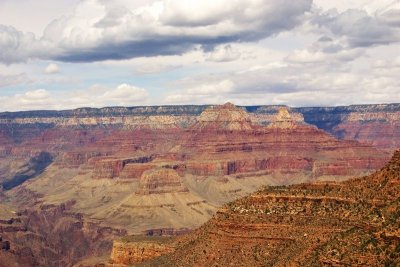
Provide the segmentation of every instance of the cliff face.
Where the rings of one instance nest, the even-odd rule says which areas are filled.
[[[364,143],[371,144],[379,148],[392,151],[400,146],[399,136],[400,128],[400,104],[384,104],[380,105],[359,105],[328,108],[296,108],[294,110],[303,114],[306,122],[315,125],[341,139],[357,140]]]
[[[140,195],[144,195],[165,193],[184,192],[190,191],[184,186],[182,177],[180,177],[176,171],[172,169],[162,168],[156,168],[151,170],[145,171],[142,175],[139,182],[139,189],[136,193]]]
[[[149,260],[174,251],[175,249],[173,244],[169,242],[171,238],[149,237],[128,237],[121,240],[114,241],[110,260],[110,264],[123,265],[130,265],[144,262]]]
[[[386,160],[384,155],[369,146],[350,141],[340,141],[313,126],[307,124],[296,116],[292,116],[287,108],[280,107],[268,126],[264,127],[250,122],[249,116],[240,109],[228,105],[221,107],[221,116],[213,115],[220,109],[214,108],[206,109],[201,117],[207,115],[207,118],[214,118],[216,121],[202,119],[188,129],[189,136],[181,142],[175,152],[183,154],[187,162],[185,166],[187,172],[201,176],[214,175],[230,175],[263,171],[292,173],[304,171],[309,178],[322,179],[326,176],[350,176],[362,172],[361,170],[371,170],[383,166]],[[234,119],[223,115],[227,113],[236,115]],[[373,150],[382,156],[375,157]],[[338,170],[335,172],[336,165]]]
[[[73,201],[59,205],[41,205],[39,209],[28,208],[18,213],[13,213],[12,218],[8,220],[0,221],[0,234],[3,244],[7,244],[0,251],[0,267],[4,262],[5,266],[72,266],[79,258],[97,255],[101,255],[109,252],[112,245],[112,240],[126,234],[124,230],[98,226],[97,224],[84,221],[82,214],[71,212],[71,208]],[[39,196],[31,195],[31,199],[26,202],[30,207]]]
[[[200,130],[236,130],[249,130],[254,129],[249,116],[246,111],[242,109],[237,107],[230,103],[227,103],[221,106],[210,107],[204,110],[199,117],[197,121],[198,121],[193,127],[193,129]]]
[[[396,266],[400,264],[400,222],[400,203],[398,198],[400,191],[400,151],[397,151],[390,162],[384,168],[369,176],[355,179],[340,183],[322,183],[295,185],[286,187],[267,187],[249,196],[230,203],[218,211],[212,219],[196,231],[175,241],[177,245],[175,252],[159,257],[147,263],[147,266],[206,266],[213,265],[230,266],[239,263],[244,266],[281,266],[285,265],[304,266],[354,266]]]
[[[56,111],[40,111],[10,112],[0,113],[0,145],[10,141],[20,142],[26,139],[39,135],[47,129],[63,127],[86,128],[107,127],[133,129],[160,129],[181,127],[186,128],[194,124],[201,113],[210,106],[153,106],[151,107],[113,107],[97,109],[93,108],[83,108],[74,110]],[[326,131],[341,139],[350,139],[372,144],[380,148],[391,150],[395,149],[399,146],[400,108],[400,104],[383,104],[379,105],[360,105],[333,107],[289,108],[289,110],[293,121],[304,121]],[[249,113],[249,117],[253,123],[265,126],[273,122],[275,115],[282,106],[249,106],[240,108]],[[212,110],[208,110],[200,119],[217,121]],[[224,114],[231,117],[231,127],[243,127],[233,123],[236,115],[230,114]]]

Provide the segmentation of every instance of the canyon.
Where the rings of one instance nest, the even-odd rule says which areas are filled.
[[[282,106],[258,106],[240,107],[228,103],[220,106],[186,106],[122,107],[95,109],[87,108],[63,111],[37,111],[6,113],[0,113],[0,220],[4,221],[1,246],[8,248],[1,251],[0,259],[10,259],[7,266],[70,266],[88,258],[109,255],[111,250],[124,252],[121,243],[113,248],[113,240],[128,236],[151,236],[157,241],[158,236],[183,234],[198,228],[215,214],[222,205],[252,193],[264,185],[283,186],[308,182],[327,183],[343,181],[358,176],[367,175],[384,166],[400,143],[400,104],[354,106],[330,108],[293,108]],[[151,254],[170,253],[175,247],[158,240],[156,245],[150,242],[146,249]],[[137,248],[132,245],[132,254],[138,254]],[[79,249],[71,248],[72,244],[78,244]]]
[[[317,266],[398,266],[400,262],[400,208],[399,204],[400,182],[400,149],[385,167],[371,175],[342,182],[323,182],[286,186],[267,186],[248,196],[229,203],[219,210],[213,218],[192,233],[173,239],[144,240],[124,238],[124,242],[115,241],[108,266],[142,263],[140,266]],[[140,251],[143,253],[128,253],[133,251]]]

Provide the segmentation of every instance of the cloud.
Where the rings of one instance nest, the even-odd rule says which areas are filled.
[[[169,72],[180,68],[182,67],[182,65],[174,64],[160,64],[149,62],[149,63],[142,65],[137,65],[134,70],[135,74],[143,75],[148,74],[157,74],[165,72]]]
[[[30,91],[29,91],[22,95],[22,97],[28,101],[32,100],[33,101],[39,101],[47,99],[50,95],[49,96],[49,92],[44,89],[36,89],[38,90]]]
[[[44,30],[43,36],[39,39],[30,33],[23,33],[13,28],[0,27],[0,52],[0,61],[4,63],[20,62],[32,58],[49,59],[72,62],[88,62],[112,59],[127,59],[136,57],[181,54],[199,45],[208,50],[219,44],[231,42],[243,42],[259,40],[296,27],[303,22],[304,14],[310,10],[312,0],[299,0],[294,2],[287,0],[250,0],[245,2],[237,0],[207,0],[203,1],[175,0],[165,0],[133,9],[123,5],[105,1],[84,0],[76,8],[74,14],[54,20]]]
[[[323,36],[318,41],[307,47],[303,49],[297,49],[287,55],[286,60],[292,63],[303,64],[313,64],[323,62],[330,62],[332,66],[346,62],[353,61],[361,56],[366,52],[362,49],[356,48],[347,48],[342,45],[340,41]]]
[[[65,92],[54,92],[44,89],[38,89],[28,90],[23,93],[18,93],[11,96],[0,96],[0,111],[11,111],[48,109],[57,109],[55,110],[68,109],[82,107],[94,107],[117,106],[129,106],[142,105],[146,103],[148,95],[148,91],[143,88],[138,87],[123,83],[113,88],[97,85],[91,86],[90,88]]]
[[[340,13],[335,10],[330,10],[321,14],[316,16],[313,21],[317,25],[325,29],[331,34],[337,38],[342,38],[345,44],[350,47],[367,47],[377,45],[381,45],[393,43],[400,41],[400,31],[397,26],[399,19],[395,16],[398,15],[400,10],[391,9],[382,14],[376,13],[372,15],[368,14],[365,10],[355,9],[350,9]]]
[[[235,84],[230,80],[226,79],[226,80],[212,82],[199,85],[189,88],[180,92],[173,93],[167,96],[165,100],[169,103],[216,103],[222,99],[228,94],[234,90]]]
[[[54,100],[48,91],[44,89],[37,89],[29,91],[22,94],[16,94],[11,97],[6,97],[2,100],[3,104],[2,109],[7,110],[18,110],[41,109],[48,109],[52,108],[52,103]]]
[[[239,51],[234,50],[230,44],[226,44],[228,45],[222,45],[215,47],[215,49],[210,53],[209,54],[207,58],[208,61],[221,62],[227,62],[236,60],[240,58],[241,54]]]
[[[140,101],[142,101],[146,99],[148,95],[147,91],[145,89],[138,87],[132,86],[128,84],[122,84],[117,87],[117,88],[106,91],[106,92],[98,98],[105,100],[106,100],[106,103],[113,103],[121,105],[131,105]]]
[[[19,73],[21,74],[5,75],[0,74],[0,87],[4,87],[13,85],[17,85],[21,84],[28,83],[31,81],[28,77],[26,73]]]
[[[222,103],[229,100],[242,105],[273,104],[285,104],[294,106],[345,105],[359,103],[384,103],[400,101],[400,81],[397,76],[400,69],[400,57],[396,57],[396,50],[400,49],[400,44],[393,44],[388,46],[379,46],[370,48],[368,52],[359,49],[341,50],[335,53],[323,52],[325,46],[319,47],[320,55],[310,53],[292,55],[292,57],[270,62],[263,58],[264,64],[237,71],[219,73],[215,75],[211,73],[184,78],[179,82],[172,84],[171,88],[179,88],[181,89],[168,93],[165,98],[165,103],[177,103],[182,104],[199,103]],[[223,84],[231,85],[221,88],[229,88],[226,90],[220,89]],[[325,38],[329,42],[333,41]]]
[[[23,33],[11,26],[0,25],[0,62],[7,64],[26,61],[28,58],[32,58],[36,57],[38,45],[40,46],[39,42],[32,33]]]
[[[71,108],[82,107],[93,107],[116,106],[127,106],[142,105],[147,102],[148,93],[146,89],[124,83],[112,88],[107,87],[100,85],[94,85],[87,89],[83,90],[78,90],[69,92],[67,97],[68,101],[63,102],[62,106]]]
[[[60,73],[60,69],[58,65],[53,63],[51,63],[45,68],[44,72],[47,74],[53,74]]]

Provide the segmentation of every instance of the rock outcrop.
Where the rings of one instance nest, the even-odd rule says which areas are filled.
[[[369,146],[350,141],[340,141],[311,125],[307,124],[303,121],[293,117],[287,108],[280,107],[269,125],[265,127],[252,124],[247,113],[243,110],[234,107],[228,103],[218,108],[214,107],[205,110],[200,117],[199,122],[188,130],[189,136],[179,146],[175,152],[185,154],[186,172],[191,174],[203,176],[217,176],[262,171],[281,172],[308,172],[309,176],[316,179],[320,176],[335,176],[334,165],[329,168],[317,167],[326,162],[338,162],[337,168],[342,170],[336,172],[348,177],[367,172],[383,166],[388,158],[381,152]],[[349,161],[349,169],[342,168],[340,163],[344,161]],[[313,172],[314,164],[318,170]],[[233,120],[233,125],[226,121]],[[234,114],[232,118],[226,114]]]
[[[285,265],[304,266],[384,266],[396,266],[400,264],[400,238],[399,225],[400,204],[398,196],[400,192],[400,151],[397,151],[390,162],[384,168],[369,176],[355,179],[340,183],[323,183],[295,185],[287,187],[267,187],[249,196],[230,203],[220,210],[212,219],[199,229],[188,235],[177,239],[174,244],[179,244],[174,252],[159,257],[147,262],[146,266],[207,266],[211,265],[230,266],[239,263],[244,266],[281,266]]]
[[[184,192],[188,192],[188,190],[184,184],[182,179],[176,171],[172,169],[162,168],[157,168],[143,172],[139,182],[139,190],[135,193],[141,195],[158,194],[165,193]]]
[[[209,130],[213,129],[218,130],[250,130],[254,128],[252,124],[249,116],[246,111],[242,109],[237,107],[229,102],[223,105],[210,107],[204,110],[199,117],[197,123],[193,127],[194,129],[199,130]]]
[[[123,265],[131,265],[144,262],[164,254],[170,253],[175,250],[174,245],[169,243],[170,239],[169,238],[161,237],[132,237],[130,238],[125,238],[118,241],[114,241],[110,260],[110,264]]]
[[[341,139],[347,139],[356,140],[367,144],[371,144],[381,149],[385,149],[389,151],[393,151],[400,146],[400,140],[399,136],[400,130],[400,104],[380,104],[376,105],[358,105],[335,107],[313,108],[297,108],[294,110],[303,114],[307,123],[313,124]]]
[[[71,266],[80,259],[84,257],[104,255],[110,251],[113,239],[126,235],[126,231],[108,227],[102,227],[95,223],[84,222],[82,214],[71,212],[71,208],[74,204],[72,201],[61,205],[41,205],[39,210],[30,207],[16,215],[4,225],[0,223],[0,235],[2,238],[3,247],[8,244],[9,246],[0,251],[0,265],[7,262],[8,266]],[[30,202],[33,200],[26,200]]]
[[[95,158],[89,162],[93,165],[94,171],[92,177],[94,179],[110,179],[122,176],[122,178],[139,178],[146,169],[150,169],[152,165],[151,164],[142,165],[152,161],[154,157],[150,156],[142,156],[144,157],[130,158],[121,158],[105,157]]]
[[[297,127],[296,126],[297,124],[302,123],[304,122],[299,120],[293,119],[291,115],[286,107],[281,107],[280,109],[279,107],[278,113],[273,119],[271,124],[267,127],[276,128],[280,128],[284,129]]]

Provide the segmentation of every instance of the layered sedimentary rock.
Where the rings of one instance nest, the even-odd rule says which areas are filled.
[[[125,265],[130,265],[139,263],[144,262],[164,254],[170,253],[174,251],[174,246],[168,243],[169,239],[156,237],[146,237],[142,238],[138,237],[133,237],[129,238],[126,238],[119,241],[114,241],[111,255],[110,264]]]
[[[173,253],[156,258],[149,262],[144,266],[203,266],[216,265],[227,266],[240,264],[244,266],[281,266],[285,265],[306,266],[384,266],[397,266],[400,262],[400,243],[399,220],[400,204],[398,196],[400,192],[400,151],[397,151],[390,162],[384,168],[369,176],[355,179],[340,183],[321,183],[274,187],[267,187],[251,195],[228,204],[223,208],[206,224],[194,232],[175,241],[178,245]]]
[[[140,163],[134,164],[136,163],[132,163],[130,164],[126,164],[122,170],[119,174],[119,178],[126,179],[135,179],[139,180],[140,178],[143,174],[146,171],[157,167],[157,165],[150,163]]]
[[[337,107],[315,108],[296,108],[295,111],[302,113],[308,123],[313,124],[339,138],[357,140],[364,143],[371,144],[379,148],[392,151],[400,146],[400,140],[399,136],[400,128],[400,104],[382,104],[378,105],[358,105]]]
[[[182,178],[178,174],[175,170],[171,169],[163,168],[156,168],[156,169],[145,171],[142,175],[139,182],[139,188],[136,193],[140,195],[157,194],[163,193],[184,192],[188,192],[188,189],[184,186]]]
[[[92,178],[97,179],[111,179],[122,175],[125,179],[131,176],[129,175],[134,175],[132,178],[140,177],[143,171],[142,168],[146,169],[153,165],[141,165],[144,163],[147,163],[153,160],[152,156],[143,156],[145,157],[127,158],[117,158],[103,157],[94,159],[89,163],[93,165],[94,170]],[[148,166],[144,168],[143,166]]]
[[[384,112],[378,113],[360,113],[351,113],[339,124],[332,129],[332,133],[339,138],[356,140],[373,145],[377,147],[390,150],[400,146],[400,117],[398,113],[388,113]]]
[[[0,197],[9,201],[16,211],[30,207],[29,217],[36,218],[47,212],[41,205],[60,205],[74,199],[68,213],[81,216],[79,220],[72,219],[69,215],[57,216],[48,225],[43,218],[34,227],[40,236],[65,234],[46,230],[60,227],[71,231],[74,236],[66,235],[68,242],[90,229],[90,233],[108,233],[106,238],[117,235],[113,229],[119,229],[131,234],[161,233],[167,235],[185,229],[193,229],[209,219],[220,205],[237,198],[253,192],[263,184],[283,185],[318,180],[342,180],[371,171],[382,166],[388,158],[387,154],[369,145],[352,140],[340,140],[303,120],[302,113],[295,109],[282,107],[237,107],[229,103],[222,106],[142,107],[130,108],[84,109],[56,112],[32,112],[0,114],[0,140],[8,140],[0,142],[0,172],[1,182],[11,180],[24,171],[30,171],[26,163],[44,153],[54,160],[14,188],[4,188]],[[88,247],[80,254],[76,251],[69,253],[66,249],[51,256],[52,261],[72,261],[97,254]],[[97,244],[99,236],[91,234],[79,241]],[[33,250],[33,256],[42,255],[40,250]],[[49,209],[51,214],[59,214],[54,209]],[[70,225],[84,225],[77,229]],[[55,239],[51,242],[57,246],[59,242]],[[153,125],[160,123],[161,127]]]
[[[67,149],[70,143],[77,141],[81,145],[86,144],[85,136],[89,137],[89,141],[94,141],[108,135],[110,131],[102,131],[102,129],[124,129],[128,130],[141,129],[164,129],[187,128],[194,124],[199,116],[208,106],[155,106],[153,107],[122,107],[95,109],[87,108],[62,111],[34,111],[7,113],[0,113],[0,151],[5,149],[3,144],[24,143],[26,149],[22,151],[15,150],[15,154],[29,153],[30,147],[33,144],[43,150],[50,149],[57,151]],[[400,115],[400,104],[386,104],[384,105],[366,105],[319,108],[288,108],[292,121],[303,121],[303,116],[306,122],[329,132],[339,138],[354,139],[391,150],[399,146],[399,138],[398,134]],[[250,118],[253,123],[266,126],[274,121],[275,115],[282,106],[250,106],[241,108],[250,113]],[[235,123],[231,123],[231,127],[239,127]],[[55,133],[62,133],[56,137]],[[72,127],[76,131],[71,131]]]
[[[179,147],[181,152],[185,154],[187,161],[186,169],[188,173],[199,175],[229,175],[241,173],[261,171],[303,171],[312,172],[314,165],[318,167],[325,162],[337,162],[337,166],[342,169],[341,174],[348,176],[381,167],[386,162],[387,158],[384,154],[369,146],[350,141],[340,141],[313,126],[297,119],[293,119],[287,108],[280,107],[271,122],[267,127],[252,124],[248,114],[241,109],[229,104],[223,106],[206,109],[200,117],[204,115],[207,119],[200,120],[188,130],[190,134]],[[319,167],[319,172],[314,172],[313,177],[334,175],[333,171]],[[346,175],[340,165],[342,161],[349,161],[349,167],[357,171],[350,170]],[[225,114],[236,114],[233,118]],[[216,120],[212,123],[212,118]],[[336,165],[332,165],[331,170]]]
[[[271,124],[268,126],[271,128],[295,128],[298,123],[302,123],[305,121],[301,120],[297,119],[298,120],[293,119],[291,114],[290,114],[288,109],[284,107],[280,107],[278,111],[278,114],[273,117],[272,120]]]
[[[84,256],[96,255],[108,253],[112,245],[112,240],[126,234],[124,230],[102,227],[98,227],[96,224],[84,222],[82,214],[71,212],[71,206],[75,203],[69,202],[58,206],[54,205],[41,205],[39,210],[29,208],[17,214],[5,223],[0,223],[0,231],[1,239],[9,244],[9,248],[0,249],[0,266],[29,266],[72,266],[76,261]],[[33,200],[25,200],[30,203]]]
[[[199,117],[196,124],[193,127],[193,129],[200,130],[206,129],[225,130],[250,130],[254,128],[249,117],[246,111],[242,109],[237,107],[231,103],[227,103],[220,106],[216,106],[210,107],[204,110]]]
[[[96,157],[107,156],[107,153],[103,153],[95,151],[82,151],[84,152],[76,151],[69,151],[71,152],[66,152],[62,155],[61,155],[58,163],[63,166],[66,167],[79,167],[79,166],[87,163],[90,158]]]

